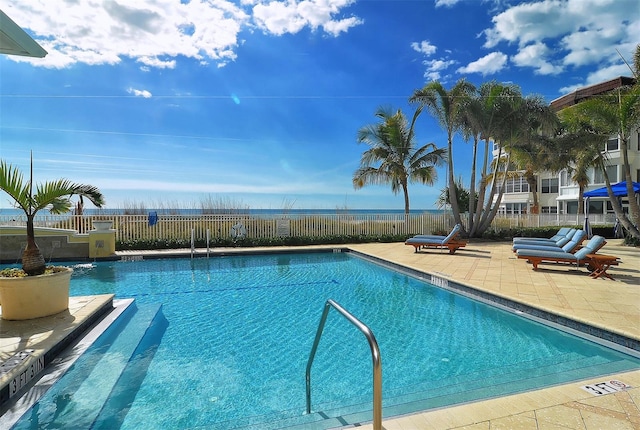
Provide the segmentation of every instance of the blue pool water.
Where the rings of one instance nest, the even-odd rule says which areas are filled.
[[[382,360],[384,417],[541,387],[640,367],[638,359],[433,286],[408,275],[392,271],[347,253],[315,253],[217,257],[209,259],[176,259],[105,262],[76,266],[71,285],[72,295],[113,293],[120,298],[135,298],[135,307],[99,340],[31,411],[27,412],[15,428],[87,428],[159,429],[190,428],[279,428],[296,424],[315,429],[371,420],[372,376],[370,349],[363,335],[335,312],[330,313],[312,370],[312,415],[305,415],[305,368],[325,301],[331,297],[373,330],[379,344]],[[138,332],[144,341],[126,341]]]

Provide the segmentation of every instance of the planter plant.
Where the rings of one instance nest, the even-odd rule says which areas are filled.
[[[100,207],[104,204],[104,197],[95,186],[73,183],[65,178],[36,184],[34,193],[33,174],[33,160],[31,159],[29,180],[25,182],[22,172],[17,167],[0,160],[0,189],[5,192],[12,198],[16,208],[22,209],[26,216],[26,246],[21,256],[22,269],[7,269],[0,271],[0,303],[3,319],[28,319],[46,316],[61,312],[68,308],[69,286],[72,269],[61,267],[47,267],[43,256],[35,240],[34,217],[42,209],[47,209],[53,214],[67,213],[72,207],[71,197],[75,195],[89,199],[95,206]]]

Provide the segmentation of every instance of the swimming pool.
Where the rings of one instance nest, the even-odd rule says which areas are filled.
[[[305,415],[305,367],[325,301],[331,297],[371,328],[379,342],[382,360],[384,417],[541,387],[640,367],[638,359],[436,287],[406,274],[392,271],[348,253],[314,253],[184,259],[105,262],[77,266],[72,281],[72,295],[115,293],[117,297],[135,297],[137,307],[90,349],[88,375],[74,378],[70,371],[15,428],[27,428],[34,424],[65,427],[80,423],[103,423],[107,415],[110,428],[278,428],[294,425],[322,428],[371,420],[371,357],[365,338],[341,317],[330,313],[312,370],[313,414]],[[127,332],[142,331],[144,348],[126,341]],[[108,379],[117,380],[104,399],[94,393]],[[125,377],[106,371],[120,361],[126,361]],[[96,365],[98,358],[107,362]]]

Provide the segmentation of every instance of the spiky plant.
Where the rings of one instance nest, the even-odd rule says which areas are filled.
[[[22,256],[22,268],[28,276],[43,274],[46,268],[45,261],[43,256],[35,241],[34,222],[35,215],[42,209],[48,208],[52,214],[60,214],[68,212],[72,206],[70,197],[76,195],[87,198],[97,207],[101,207],[104,203],[104,198],[100,191],[94,186],[73,183],[66,179],[62,179],[36,184],[34,194],[33,173],[33,157],[31,157],[29,181],[25,181],[22,173],[17,167],[7,163],[3,160],[0,161],[0,189],[10,195],[14,202],[16,207],[23,210],[27,219],[27,244]]]

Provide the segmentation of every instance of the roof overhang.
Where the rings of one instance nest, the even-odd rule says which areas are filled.
[[[41,58],[46,56],[47,52],[20,27],[13,21],[0,9],[0,53],[10,55],[16,55]]]
[[[556,200],[557,201],[568,201],[577,200],[579,199],[579,195],[578,194],[575,194],[571,195],[562,195],[557,197]]]

